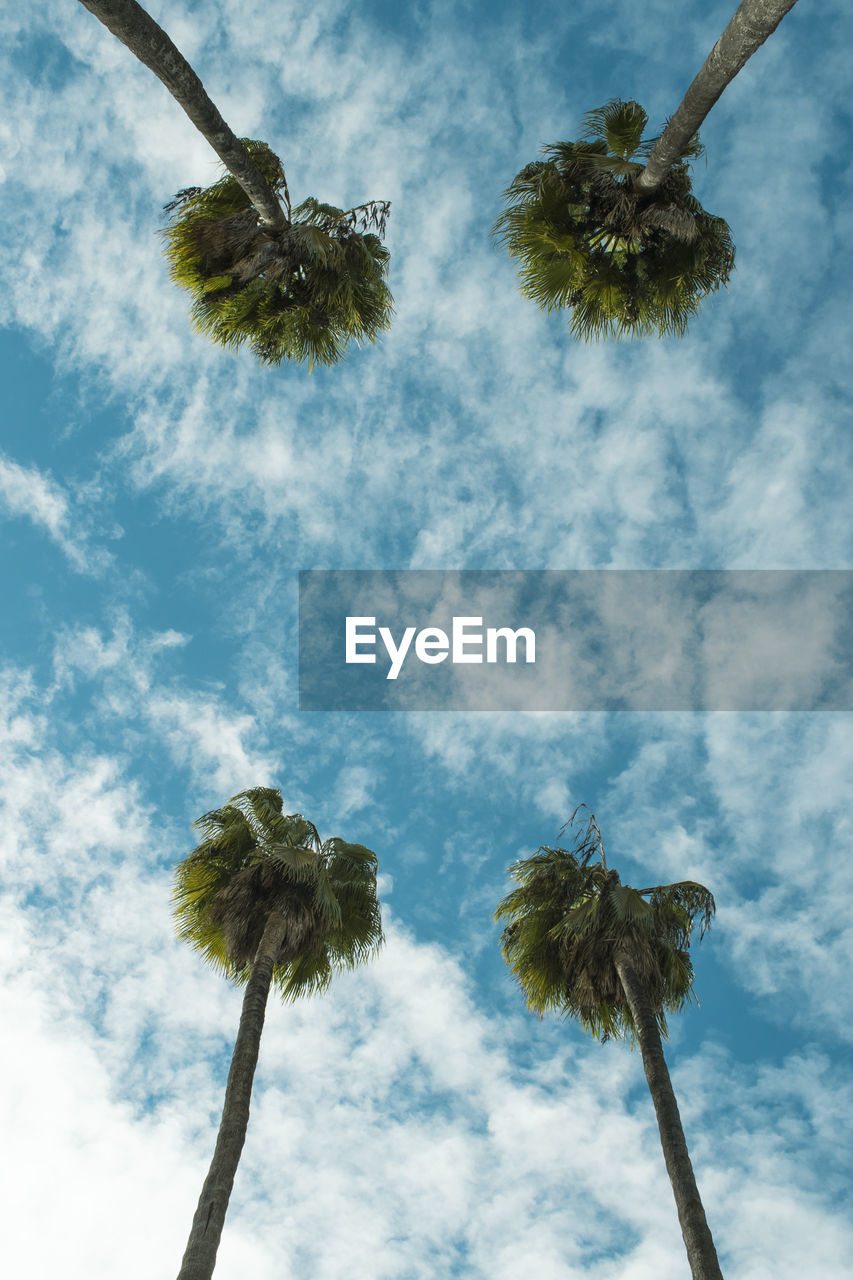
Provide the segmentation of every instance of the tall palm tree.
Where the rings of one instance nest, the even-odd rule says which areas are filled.
[[[768,38],[797,0],[743,0],[687,91],[682,102],[658,138],[642,138],[649,117],[637,102],[615,99],[584,117],[581,139],[543,148],[546,159],[526,165],[505,192],[506,207],[495,223],[495,234],[519,266],[522,293],[546,309],[568,309],[570,331],[580,339],[681,335],[707,295],[727,283],[734,264],[734,246],[726,222],[705,212],[691,192],[690,162],[703,152],[697,131],[716,101],[755,51]]]
[[[501,939],[504,957],[524,991],[530,1009],[541,1017],[550,1009],[577,1019],[585,1030],[599,1040],[626,1035],[639,1044],[693,1280],[723,1280],[693,1172],[676,1101],[662,1049],[661,1036],[667,1033],[666,1013],[681,1009],[692,996],[693,969],[688,949],[695,920],[701,919],[700,937],[714,915],[714,898],[704,886],[688,881],[637,890],[621,883],[618,873],[607,866],[602,839],[593,814],[585,827],[578,827],[573,850],[546,847],[509,869],[518,885],[499,904],[495,919],[507,921]],[[575,823],[577,809],[567,827]]]
[[[345,211],[309,198],[292,210],[282,163],[265,143],[235,137],[206,93],[203,84],[164,31],[135,0],[79,0],[159,77],[226,166],[228,175],[208,188],[185,188],[165,207],[173,217],[164,231],[173,279],[192,293],[195,326],[222,346],[236,347],[247,341],[260,362],[273,365],[289,360],[333,364],[342,357],[348,341],[374,340],[389,325],[394,303],[386,283],[388,252],[382,244],[390,204],[379,200]]]
[[[336,969],[351,968],[371,958],[383,941],[376,885],[377,858],[368,848],[336,838],[321,843],[315,826],[299,814],[285,815],[279,790],[260,786],[237,795],[222,808],[205,814],[194,824],[204,839],[175,869],[174,906],[178,936],[190,942],[217,969],[246,987],[215,1150],[198,1204],[178,1280],[211,1280],[230,1194],[247,1129],[251,1091],[270,986],[274,982],[286,1000],[325,989]]]

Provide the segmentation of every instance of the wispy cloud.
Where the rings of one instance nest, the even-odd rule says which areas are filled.
[[[0,453],[0,515],[9,518],[24,518],[47,534],[64,555],[74,570],[80,573],[97,575],[103,572],[112,559],[111,555],[103,549],[92,545],[88,533],[69,493],[49,475],[33,466],[23,466]]]

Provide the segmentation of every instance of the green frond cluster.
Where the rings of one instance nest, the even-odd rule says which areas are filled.
[[[348,342],[374,341],[390,324],[394,304],[386,282],[389,254],[381,240],[390,206],[377,201],[347,212],[309,198],[291,211],[281,162],[262,141],[242,140],[274,192],[285,200],[288,215],[282,228],[259,225],[258,216],[240,185],[228,174],[208,188],[181,191],[167,208],[173,217],[163,232],[172,279],[191,293],[193,325],[218,344],[233,349],[246,343],[260,362],[275,366],[286,360],[330,365],[343,358]]]
[[[285,999],[324,989],[336,969],[351,968],[369,959],[382,943],[380,908],[376,893],[377,856],[365,847],[335,838],[322,843],[315,826],[299,814],[284,815],[281,795],[276,789],[257,787],[235,796],[224,808],[207,813],[194,824],[204,838],[175,869],[173,903],[178,936],[192,944],[215,968],[239,982],[246,982],[269,915],[276,911],[288,924],[273,976]]]
[[[634,180],[642,171],[655,139],[642,139],[648,116],[638,103],[615,100],[583,117],[584,132],[580,141],[559,143],[544,149],[546,159],[527,164],[504,194],[507,207],[495,223],[494,233],[518,265],[522,293],[546,310],[567,309],[572,335],[583,340],[683,334],[706,296],[728,282],[734,263],[734,246],[726,222],[706,212],[692,194],[688,160],[702,153],[698,135],[690,141],[681,163],[674,165],[656,191],[645,195],[634,190]]]
[[[634,1024],[615,965],[615,956],[625,954],[647,989],[662,1035],[667,1032],[666,1013],[680,1010],[692,995],[693,968],[688,951],[695,920],[701,920],[700,937],[715,911],[711,892],[691,881],[639,890],[621,884],[617,873],[591,858],[596,849],[603,855],[598,829],[593,819],[580,834],[573,850],[542,847],[536,854],[515,864],[509,871],[518,885],[500,902],[495,919],[506,922],[501,941],[504,958],[525,993],[529,1008],[541,1017],[550,1010],[578,1019],[584,1029],[600,1040],[627,1034],[634,1039]]]
[[[581,119],[582,139],[606,144],[608,155],[625,160],[646,159],[650,153],[655,139],[644,139],[643,135],[649,119],[645,111],[637,102],[612,99],[603,106],[587,112]]]

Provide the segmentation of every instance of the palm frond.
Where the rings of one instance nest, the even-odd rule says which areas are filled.
[[[636,155],[647,155],[651,148],[651,142],[643,142],[643,134],[648,122],[647,113],[636,101],[613,99],[601,107],[586,113],[581,119],[582,130],[581,138],[605,142],[611,155],[626,160]]]

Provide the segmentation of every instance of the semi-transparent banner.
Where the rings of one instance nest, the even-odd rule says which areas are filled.
[[[853,571],[598,571],[408,571],[312,570],[299,575],[299,708],[308,711],[404,710],[539,711],[808,711],[853,709]]]

